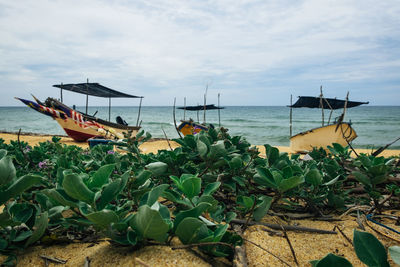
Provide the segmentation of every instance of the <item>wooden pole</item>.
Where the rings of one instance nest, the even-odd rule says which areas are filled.
[[[323,100],[322,85],[320,87],[320,105],[322,113],[322,126],[324,126],[324,113]]]
[[[290,97],[290,137],[292,137],[292,94]]]
[[[206,97],[208,89],[208,85],[207,83],[206,90],[204,96],[204,107],[203,120],[204,125],[206,122]]]
[[[185,120],[186,108],[186,97],[184,97],[184,116],[183,120]]]
[[[111,109],[111,97],[109,97],[109,121],[110,123]]]
[[[139,126],[139,121],[141,109],[142,101],[143,97],[140,97],[140,102],[138,114],[137,122],[136,126]]]
[[[197,108],[197,122],[200,123],[199,118],[199,110]],[[197,104],[198,106],[200,105],[198,104]]]
[[[86,114],[88,114],[88,92],[89,88],[88,90],[89,86],[88,83],[89,85],[89,79],[87,79],[87,82],[86,87],[87,91],[86,106]]]
[[[345,103],[343,111],[343,119],[344,121],[344,117],[346,112],[348,102],[349,92],[347,92]]]
[[[218,115],[219,123],[219,127],[221,127],[220,112],[220,93],[218,93]]]
[[[204,125],[206,122],[206,94],[204,94],[204,105],[203,120]]]
[[[61,102],[63,102],[63,92],[62,91],[63,83],[61,83],[60,93],[61,97]]]
[[[176,121],[175,107],[176,103],[176,98],[175,96],[174,101],[173,111],[174,125],[176,130],[180,138],[182,139],[182,137],[180,131],[179,132],[178,127]]]

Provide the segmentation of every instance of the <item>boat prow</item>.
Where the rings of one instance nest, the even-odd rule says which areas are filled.
[[[343,146],[346,146],[353,140],[357,137],[356,133],[349,123],[342,122],[338,124],[333,124],[312,129],[299,133],[295,135],[290,138],[290,149],[297,153],[306,153],[312,151],[313,148],[317,148],[321,147],[326,149],[327,147],[332,145],[333,143],[337,143]]]

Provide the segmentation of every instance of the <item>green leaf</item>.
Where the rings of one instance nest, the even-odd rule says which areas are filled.
[[[169,227],[167,223],[163,219],[158,211],[151,209],[148,205],[144,205],[139,207],[138,211],[130,222],[131,227],[138,230],[138,231],[144,238],[148,238],[163,242],[166,240]]]
[[[199,152],[200,157],[204,158],[207,154],[208,150],[207,145],[203,142],[199,140],[197,140],[196,146],[197,144],[197,149]]]
[[[352,264],[346,259],[342,257],[329,253],[329,254],[325,256],[325,257],[318,261],[312,266],[319,267],[352,267]]]
[[[0,160],[6,156],[7,154],[7,150],[3,149],[0,149]]]
[[[158,199],[169,186],[168,184],[163,184],[153,188],[149,193],[148,195],[147,202],[146,204],[151,207]]]
[[[225,148],[224,141],[222,140],[220,140],[210,146],[210,151],[208,154],[208,158],[215,158],[220,157],[226,155],[227,152]]]
[[[229,160],[229,165],[231,169],[239,169],[243,166],[243,162],[241,158],[242,157],[237,156],[235,157],[233,157],[230,162]]]
[[[257,167],[256,169],[258,176],[256,174],[253,178],[255,182],[261,185],[270,187],[276,189],[277,187],[276,183],[272,174],[267,168],[263,167]]]
[[[135,187],[138,187],[142,185],[151,177],[152,173],[151,171],[147,170],[143,170],[143,171],[139,173],[133,183]]]
[[[97,225],[101,226],[103,228],[108,228],[108,227],[111,223],[115,223],[119,221],[119,217],[118,216],[114,211],[106,209],[103,209],[103,210],[96,212],[95,212],[88,214],[84,214],[85,217],[89,220]]]
[[[266,157],[268,164],[268,166],[272,166],[277,160],[279,157],[279,151],[278,149],[267,144],[264,145],[264,146],[266,150]]]
[[[204,202],[200,202],[196,207],[189,210],[182,211],[177,214],[174,221],[174,229],[176,229],[184,218],[191,217],[197,218],[198,217],[207,209],[212,206],[211,205],[211,204]]]
[[[41,238],[47,227],[48,223],[48,214],[49,213],[45,212],[41,214],[40,215],[35,221],[34,229],[35,229],[29,239],[26,241],[25,246],[26,247],[27,247],[31,244],[32,244]]]
[[[83,201],[89,204],[91,204],[93,201],[95,193],[88,188],[83,182],[81,178],[77,174],[73,173],[64,175],[63,183],[62,185],[66,193],[71,197],[75,199]]]
[[[360,172],[356,171],[353,171],[352,173],[359,182],[365,185],[371,186],[371,182],[369,178],[364,174]]]
[[[35,175],[26,175],[17,179],[14,183],[9,186],[10,187],[0,194],[0,205],[4,203],[10,199],[18,195],[27,190],[33,186],[39,184],[43,181],[42,177]]]
[[[253,217],[255,221],[260,221],[267,213],[271,205],[272,201],[272,197],[266,196],[262,196],[261,198],[260,196],[261,202],[262,203],[257,204],[255,210],[254,208]]]
[[[304,177],[300,176],[294,176],[292,177],[287,179],[283,179],[280,183],[278,187],[278,189],[280,192],[284,192],[289,190],[303,183],[304,181]]]
[[[168,169],[168,165],[166,163],[162,162],[154,162],[145,166],[145,168],[146,168],[152,172],[155,176],[159,176],[164,174],[166,173]]]
[[[88,183],[88,188],[90,189],[97,188],[101,188],[104,184],[108,183],[109,179],[110,176],[115,167],[115,164],[109,164],[107,165],[101,166],[93,175],[89,180]]]
[[[364,263],[369,266],[384,267],[389,267],[386,251],[384,247],[380,241],[373,235],[371,233],[358,231],[355,228],[354,233],[353,242],[355,251],[359,259]]]
[[[15,222],[24,223],[26,223],[30,218],[33,215],[35,207],[34,206],[27,203],[15,203],[17,204],[13,204],[9,209],[9,212]]]
[[[400,246],[392,246],[388,248],[389,252],[389,253],[393,261],[398,265],[400,265]]]
[[[254,195],[253,197],[249,197],[241,195],[237,197],[237,203],[243,207],[247,210],[249,210],[251,209],[253,205],[255,200],[254,199]]]
[[[198,233],[203,229],[200,228],[207,228],[205,224],[203,222],[196,218],[191,217],[187,217],[179,224],[175,232],[175,233],[183,244],[187,244],[194,243],[199,239]]]
[[[310,184],[314,186],[315,187],[321,185],[323,181],[322,176],[319,170],[317,169],[310,169],[305,175],[305,181]]]
[[[71,199],[69,199],[69,197],[65,192],[64,190],[60,189],[45,189],[41,191],[41,192],[50,198],[65,206],[73,207],[74,208],[78,208],[78,206],[79,202],[75,200]]]
[[[115,199],[118,194],[120,186],[121,186],[121,179],[116,179],[116,180],[107,185],[102,189],[100,197],[96,201],[96,206],[98,210],[101,210],[105,208],[108,203]]]
[[[203,195],[211,195],[220,187],[221,183],[222,182],[215,182],[211,183],[207,184],[207,185],[204,190]]]
[[[192,177],[188,179],[186,179],[184,180],[181,185],[181,188],[184,194],[190,199],[199,194],[201,189],[201,178],[196,177]]]
[[[11,241],[15,242],[18,242],[22,241],[26,239],[32,235],[32,231],[28,230],[29,231],[25,231],[21,233],[13,240]]]
[[[11,157],[7,156],[3,157],[2,157],[0,161],[0,187],[9,183],[16,177],[16,171]],[[4,151],[5,150],[0,150],[0,151]]]

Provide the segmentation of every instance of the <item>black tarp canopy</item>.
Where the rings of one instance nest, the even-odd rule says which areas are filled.
[[[207,110],[220,109],[224,109],[224,107],[218,107],[213,104],[211,104],[204,106],[205,105],[190,106],[182,107],[178,107],[178,109],[184,109],[190,111],[197,111],[206,109]]]
[[[61,88],[61,89],[75,92],[87,95],[109,98],[144,98],[141,96],[136,96],[123,93],[109,88],[99,84],[100,83],[78,83],[74,84],[63,84],[53,85],[53,87]]]
[[[304,107],[311,108],[321,108],[321,98],[319,97],[304,96],[300,96],[296,103],[288,107],[296,108],[300,108]],[[322,100],[323,108],[326,109],[339,109],[344,108],[345,104],[346,101],[334,98],[323,98]],[[346,107],[349,108],[355,107],[363,104],[367,104],[370,102],[368,102],[347,101],[347,105]]]

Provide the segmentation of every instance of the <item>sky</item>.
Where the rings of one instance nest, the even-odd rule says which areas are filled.
[[[30,93],[43,100],[49,96],[60,98],[60,91],[53,84],[68,83],[96,82],[111,88],[130,94],[144,96],[143,105],[152,106],[171,106],[176,96],[177,105],[183,105],[184,96],[189,106],[202,102],[207,87],[207,103],[215,103],[220,92],[222,105],[248,105],[265,106],[289,104],[290,96],[318,96],[321,86],[326,97],[344,98],[348,91],[350,100],[369,101],[371,105],[400,105],[400,1],[306,0],[302,1],[284,0],[239,1],[155,0],[70,0],[66,1],[48,0],[0,0],[0,106],[23,106],[14,97],[32,99]],[[70,92],[64,92],[64,102],[68,104],[85,105],[85,96]],[[138,101],[130,99],[114,99],[112,105],[138,105]],[[89,105],[108,105],[108,99],[89,97]]]

